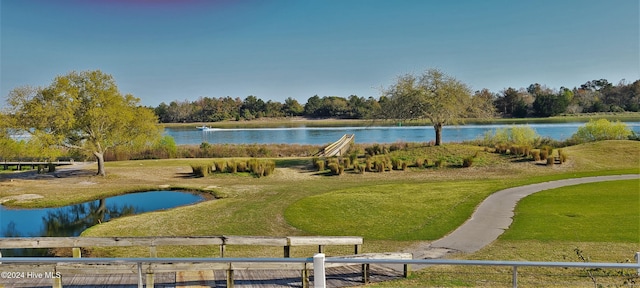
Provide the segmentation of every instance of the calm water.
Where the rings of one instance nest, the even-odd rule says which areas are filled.
[[[173,137],[178,145],[198,145],[204,142],[215,144],[272,144],[276,143],[321,145],[337,141],[343,134],[355,134],[355,142],[360,143],[391,143],[400,141],[407,142],[427,142],[436,140],[433,127],[427,126],[381,127],[306,127],[284,128],[256,128],[222,129],[211,131],[201,131],[194,128],[165,128],[165,134]],[[501,128],[506,128],[514,125],[496,124],[494,125],[478,125],[444,126],[442,136],[444,142],[458,142],[482,138],[486,132]],[[565,140],[575,133],[579,127],[586,123],[578,123],[540,124],[516,125],[519,126],[528,126],[535,130],[540,136],[558,140]],[[626,122],[628,127],[640,135],[640,122]]]
[[[77,236],[86,229],[92,226],[118,217],[152,211],[167,209],[199,202],[204,200],[203,196],[185,192],[169,191],[146,192],[127,194],[79,204],[55,208],[31,209],[11,209],[0,205],[0,236],[4,237]]]

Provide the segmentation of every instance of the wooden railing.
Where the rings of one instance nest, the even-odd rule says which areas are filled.
[[[318,253],[324,253],[325,246],[348,245],[353,245],[355,254],[347,257],[370,259],[398,258],[411,259],[411,254],[395,254],[391,256],[387,254],[361,254],[363,237],[341,236],[301,236],[279,237],[243,236],[196,236],[192,237],[45,237],[23,238],[0,238],[0,249],[59,248],[72,248],[73,258],[81,258],[81,248],[98,247],[122,247],[137,246],[148,247],[150,259],[158,257],[157,246],[219,246],[219,257],[224,259],[226,247],[230,245],[275,246],[283,247],[283,258],[290,258],[292,247],[303,246],[318,246]],[[183,262],[179,263],[148,263],[143,266],[129,263],[119,263],[117,258],[111,258],[111,262],[104,264],[91,262],[83,263],[59,263],[43,265],[32,262],[26,269],[24,264],[1,264],[0,268],[4,271],[44,271],[41,273],[59,273],[56,275],[65,275],[65,273],[96,274],[146,273],[146,286],[153,287],[155,273],[166,272],[214,270],[227,270],[227,287],[233,287],[233,271],[239,269],[292,269],[301,271],[302,282],[304,287],[308,287],[310,263],[247,263],[236,260],[225,261],[221,259],[216,263]],[[60,277],[53,277],[53,287],[62,287],[62,281]],[[363,281],[367,282],[369,270],[367,265],[363,265]],[[409,274],[407,266],[405,266],[405,275]]]
[[[330,144],[317,153],[316,156],[330,157],[337,156],[343,156],[349,148],[350,143],[354,140],[355,136],[354,134],[344,134],[339,140],[335,142]]]

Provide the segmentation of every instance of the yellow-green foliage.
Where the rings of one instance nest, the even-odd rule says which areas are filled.
[[[509,144],[531,146],[534,144],[539,137],[533,128],[526,126],[511,126],[507,128],[499,128],[492,132],[485,133],[484,138],[485,144],[488,145]],[[497,152],[500,153],[505,153],[503,152]]]
[[[205,165],[191,165],[193,175],[197,177],[205,177],[209,175],[209,166]]]
[[[248,160],[236,159],[232,159],[227,161],[216,161],[211,165],[193,164],[191,165],[193,173],[196,177],[205,177],[214,173],[230,173],[234,174],[237,173],[248,172],[258,177],[267,176],[273,173],[275,169],[275,161],[271,160],[264,160],[252,159]]]
[[[591,120],[583,126],[579,127],[576,133],[571,137],[579,141],[586,142],[590,142],[604,140],[626,140],[633,133],[627,126],[627,125],[619,121],[611,122],[606,119],[601,119],[597,120]]]

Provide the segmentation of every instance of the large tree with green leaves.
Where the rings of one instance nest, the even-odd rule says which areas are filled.
[[[17,88],[10,92],[8,99],[9,113],[14,119],[15,127],[31,134],[32,139],[44,147],[58,146],[81,150],[94,156],[98,164],[98,175],[106,175],[104,164],[104,152],[117,147],[138,147],[151,144],[158,140],[161,135],[157,119],[152,110],[139,105],[139,99],[129,94],[124,95],[120,93],[112,76],[97,70],[96,71],[72,72],[66,75],[56,77],[48,87],[40,88]]]
[[[397,82],[382,92],[385,101],[381,101],[382,113],[385,118],[405,120],[412,119],[429,119],[435,130],[435,145],[440,145],[442,140],[442,129],[444,125],[461,123],[464,118],[471,117],[487,117],[493,114],[493,106],[489,103],[479,103],[483,101],[492,101],[483,97],[473,97],[470,88],[465,84],[437,69],[429,69],[420,75],[406,74],[398,77]]]

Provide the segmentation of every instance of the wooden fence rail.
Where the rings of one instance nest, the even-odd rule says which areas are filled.
[[[17,238],[0,238],[0,249],[61,248],[72,248],[74,258],[81,258],[81,248],[96,247],[120,247],[139,246],[148,247],[151,258],[157,258],[157,246],[219,246],[219,257],[224,259],[226,245],[275,246],[283,247],[283,256],[288,259],[291,255],[291,248],[298,246],[318,246],[318,252],[323,253],[325,246],[348,245],[354,245],[354,257],[373,258],[385,257],[389,255],[364,254],[360,255],[363,242],[363,237],[345,236],[302,236],[280,237],[246,236],[195,236],[191,237],[49,237]],[[227,270],[227,287],[233,287],[233,271],[240,269],[292,269],[301,271],[302,282],[304,287],[308,287],[309,269],[309,263],[235,263],[231,262],[209,263],[149,263],[143,266],[117,262],[118,258],[112,258],[113,261],[107,264],[85,263],[30,264],[29,271],[41,271],[45,273],[54,271],[60,275],[73,272],[83,274],[105,274],[138,273],[140,268],[146,275],[146,283],[148,287],[153,287],[154,281],[154,273],[165,272],[213,270]],[[17,264],[13,265],[1,264],[2,271],[13,271],[17,269],[25,269],[24,264]],[[53,278],[53,287],[62,287],[61,278]],[[368,281],[368,266],[363,265],[363,280]],[[407,258],[411,254],[396,256]],[[407,275],[407,270],[405,265],[405,275]]]

